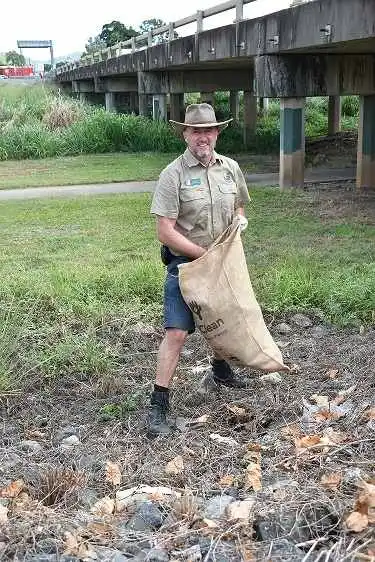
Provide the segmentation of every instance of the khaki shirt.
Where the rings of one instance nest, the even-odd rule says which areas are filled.
[[[214,162],[206,167],[195,158],[188,148],[184,153],[171,163],[161,172],[152,201],[151,213],[176,220],[176,230],[192,242],[204,248],[208,248],[214,241],[232,222],[237,209],[243,207],[250,199],[244,177],[237,162],[227,157],[214,153]]]

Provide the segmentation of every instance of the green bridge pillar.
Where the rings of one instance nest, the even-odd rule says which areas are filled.
[[[357,164],[357,189],[371,188],[375,188],[375,95],[361,96],[360,101],[360,111],[359,128],[358,141]]]
[[[280,101],[281,114],[280,129],[280,188],[286,188],[290,187],[303,188],[304,184],[305,148],[305,128],[304,124],[305,118],[305,98],[282,98]]]

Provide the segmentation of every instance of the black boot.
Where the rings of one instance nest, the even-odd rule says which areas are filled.
[[[232,388],[246,388],[247,386],[246,382],[239,380],[235,375],[229,364],[224,360],[214,358],[211,362],[212,367],[213,379],[217,384],[226,386]]]
[[[161,435],[169,435],[172,431],[167,422],[167,413],[169,410],[169,392],[163,392],[153,391],[151,397],[148,415],[148,432],[149,436],[154,437]]]

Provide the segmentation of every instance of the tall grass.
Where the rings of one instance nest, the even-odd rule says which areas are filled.
[[[185,144],[171,130],[169,124],[131,115],[107,113],[104,109],[84,104],[75,99],[62,96],[58,91],[38,85],[33,86],[0,85],[0,160],[38,158],[121,151],[142,152],[152,151],[165,152],[180,152]],[[238,123],[227,128],[219,137],[218,150],[227,153],[237,153],[245,149],[260,153],[277,151],[279,147],[280,107],[277,99],[270,103],[268,112],[259,117],[256,132],[244,147],[242,128]],[[307,101],[306,110],[306,134],[310,137],[323,136],[327,130],[327,98],[312,98]],[[343,99],[343,129],[355,129],[358,119],[358,98],[352,96]],[[220,92],[215,96],[215,107],[219,119],[229,117],[228,93]],[[242,99],[239,112],[243,113]]]

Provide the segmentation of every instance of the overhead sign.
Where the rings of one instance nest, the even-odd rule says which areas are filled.
[[[41,41],[35,40],[18,40],[17,43],[18,48],[50,48],[53,46],[51,40],[39,40]]]

